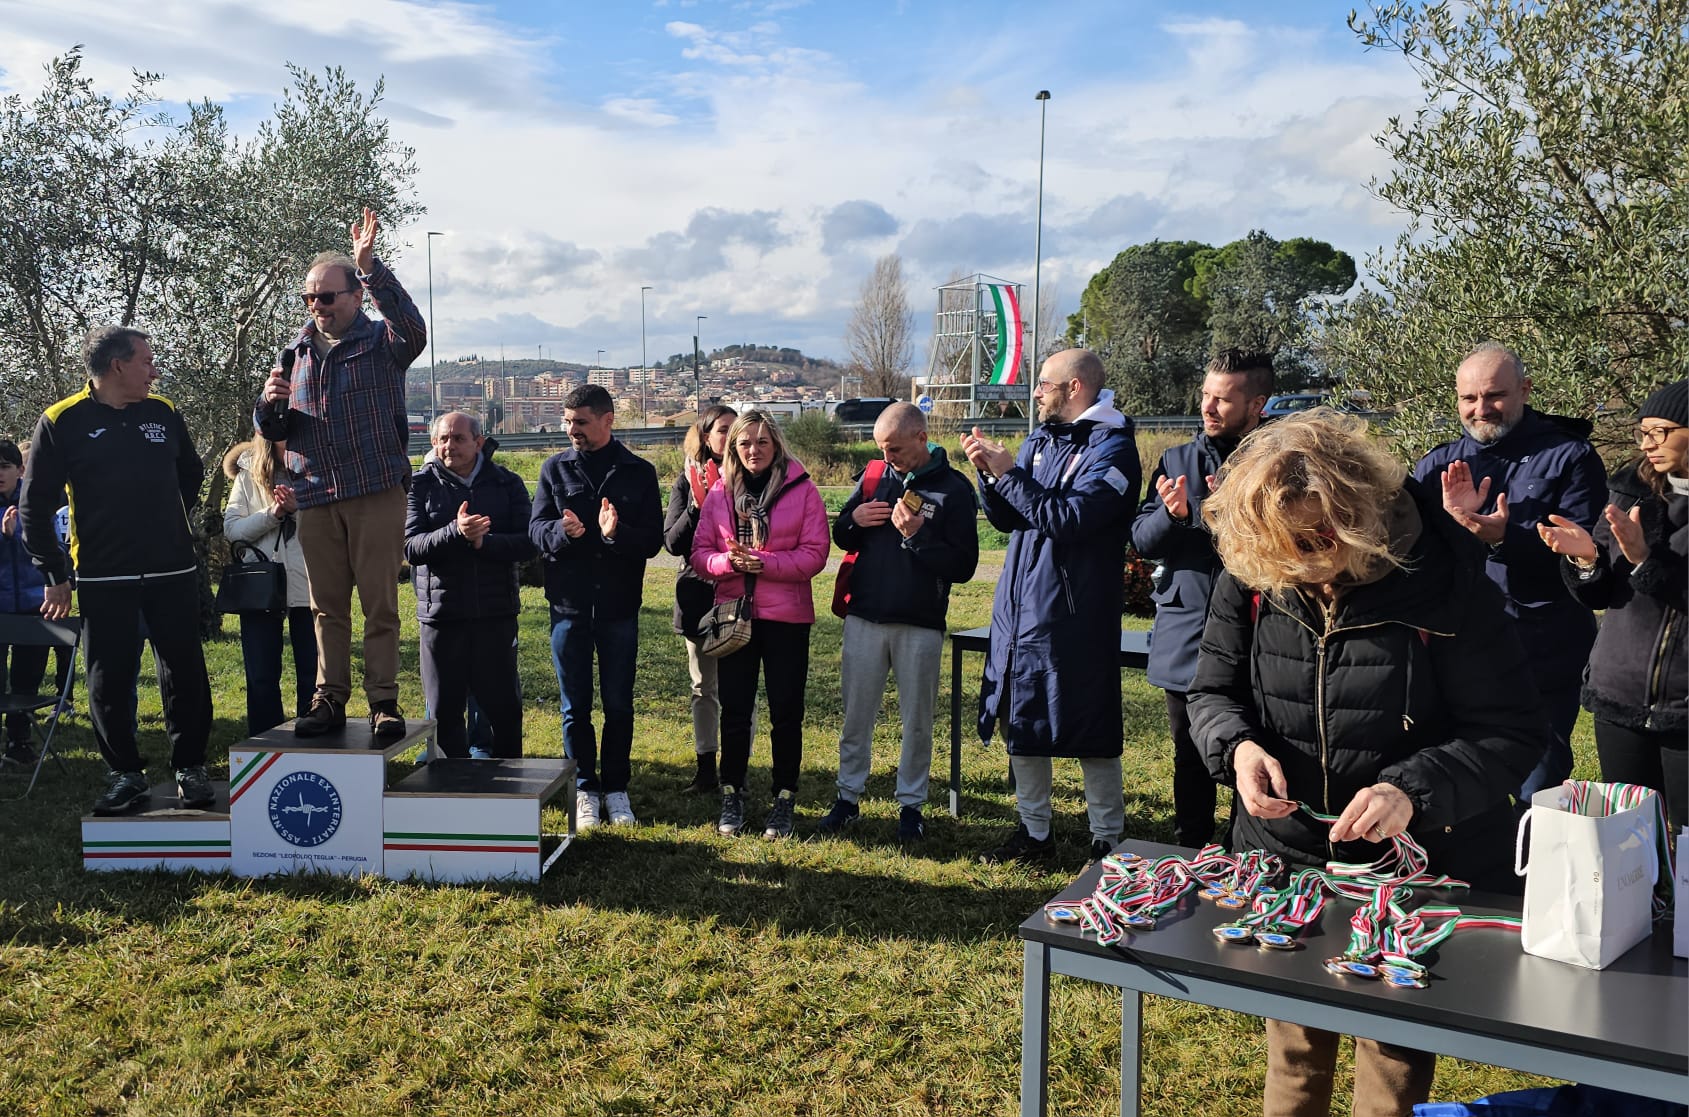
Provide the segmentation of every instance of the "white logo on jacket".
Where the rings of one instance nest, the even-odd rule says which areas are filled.
[[[139,424],[139,428],[147,439],[154,444],[165,444],[168,436],[166,427],[162,423],[154,422],[144,422]]]

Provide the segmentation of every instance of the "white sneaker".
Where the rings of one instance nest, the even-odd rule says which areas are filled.
[[[599,796],[595,793],[586,791],[577,791],[576,800],[576,832],[583,832],[598,826],[601,821]]]
[[[617,826],[637,826],[637,819],[632,810],[628,794],[624,792],[612,792],[605,795],[605,808],[608,814],[609,824]]]

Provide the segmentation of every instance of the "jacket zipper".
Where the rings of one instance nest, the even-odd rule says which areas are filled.
[[[1314,635],[1316,646],[1316,701],[1315,712],[1322,782],[1321,813],[1331,814],[1329,776],[1329,743],[1326,730],[1326,656],[1329,640],[1332,636],[1386,627],[1394,622],[1377,622],[1345,628],[1330,628],[1332,614],[1321,605],[1321,613],[1327,627],[1324,632],[1316,630],[1300,617],[1288,611],[1280,610]],[[1328,851],[1335,858],[1335,846],[1328,839],[1326,843]],[[1423,630],[1439,636],[1452,635]],[[1409,721],[1404,714],[1404,722]]]

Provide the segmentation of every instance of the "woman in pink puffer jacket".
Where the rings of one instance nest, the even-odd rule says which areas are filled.
[[[739,417],[730,431],[721,480],[706,496],[692,545],[691,564],[699,574],[716,582],[716,602],[730,601],[745,593],[746,575],[755,575],[752,637],[742,649],[718,661],[718,682],[721,706],[721,811],[717,830],[724,835],[738,835],[745,826],[744,782],[751,748],[751,725],[759,668],[764,678],[768,704],[774,800],[762,835],[769,840],[790,837],[801,756],[810,631],[815,619],[811,581],[824,567],[829,551],[828,518],[819,493],[801,463],[789,457],[777,426],[766,413],[751,409]]]

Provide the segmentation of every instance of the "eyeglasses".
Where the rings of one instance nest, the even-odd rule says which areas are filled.
[[[1647,427],[1638,425],[1634,430],[1635,440],[1639,447],[1645,449],[1655,446],[1663,445],[1672,434],[1686,428],[1678,425]]]
[[[1052,388],[1065,386],[1069,381],[1064,380],[1052,381],[1041,379],[1037,381],[1036,386],[1040,394]]]
[[[1335,548],[1337,544],[1336,533],[1331,527],[1323,527],[1316,530],[1314,534],[1300,536],[1294,541],[1299,552],[1306,554],[1329,551]]]
[[[319,303],[325,307],[333,306],[338,295],[345,294],[353,294],[356,289],[348,289],[340,291],[332,291],[306,292],[300,295],[302,302],[308,310],[315,303]]]

